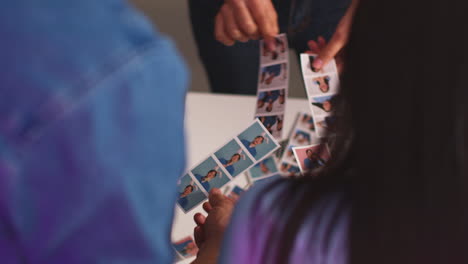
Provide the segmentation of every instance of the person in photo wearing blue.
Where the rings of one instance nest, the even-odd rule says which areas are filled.
[[[281,131],[283,127],[283,121],[280,116],[260,116],[262,117],[258,117],[260,121],[265,127],[269,132],[271,134],[273,134],[273,127],[276,123],[276,129],[277,131]]]
[[[285,71],[286,70],[282,68],[285,67],[285,64],[277,64],[275,65],[267,66],[262,69],[262,71],[260,79],[260,83],[263,84],[270,85],[276,77],[279,77],[283,71]]]
[[[17,0],[4,2],[0,11],[0,31],[2,42],[0,46],[0,197],[0,263],[5,264],[32,263],[63,264],[84,264],[99,263],[114,264],[173,263],[174,253],[170,239],[174,205],[177,199],[176,181],[185,169],[184,105],[188,76],[185,66],[172,42],[156,31],[151,24],[125,0],[40,0]]]
[[[325,161],[320,157],[319,153],[315,152],[311,149],[307,149],[306,152],[307,157],[304,160],[304,169],[311,170],[316,169],[324,165],[325,165]]]
[[[217,177],[221,178],[222,176],[223,178],[223,174],[220,170],[218,166],[215,167],[215,168],[208,171],[205,176],[203,176],[199,174],[194,174],[195,177],[200,180],[200,182],[205,189],[205,190],[209,191],[212,188],[209,182]]]
[[[252,156],[256,157],[257,153],[256,146],[260,145],[261,144],[265,141],[265,137],[261,135],[257,136],[251,141],[247,141],[249,140],[242,139],[241,142],[247,149],[250,152]]]
[[[297,167],[290,164],[284,163],[281,165],[281,169],[280,169],[282,173],[286,174],[286,176],[296,176],[299,172],[300,174],[300,169]]]
[[[228,172],[232,175],[235,175],[235,169],[234,164],[238,162],[242,159],[245,159],[245,157],[242,153],[242,152],[241,148],[237,153],[233,154],[231,158],[228,160],[227,160],[223,158],[219,158],[219,160],[223,165]]]
[[[179,203],[181,207],[186,208],[188,204],[188,195],[190,195],[195,189],[195,187],[193,183],[189,185],[187,185],[184,189],[184,190],[179,196],[178,203]]]
[[[266,103],[267,105],[265,110],[268,112],[271,112],[273,108],[273,103],[278,100],[279,104],[284,104],[285,100],[285,98],[284,89],[282,90],[278,90],[262,92],[259,93],[259,99],[257,103],[257,107],[259,108],[263,108]]]

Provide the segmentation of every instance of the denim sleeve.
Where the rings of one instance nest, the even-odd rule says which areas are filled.
[[[137,52],[132,58],[95,84],[84,97],[70,105],[63,115],[46,126],[33,140],[10,152],[11,160],[0,157],[0,190],[1,194],[0,229],[0,254],[3,264],[29,263],[46,264],[88,264],[109,263],[128,264],[171,263],[173,251],[170,245],[170,231],[176,195],[176,181],[185,168],[183,115],[187,77],[184,66],[169,41],[158,41]]]

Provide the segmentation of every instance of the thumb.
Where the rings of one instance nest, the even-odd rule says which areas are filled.
[[[313,62],[312,67],[317,71],[321,69],[331,61],[345,45],[347,41],[347,37],[343,36],[344,35],[337,32],[336,32],[330,41],[318,55]]]

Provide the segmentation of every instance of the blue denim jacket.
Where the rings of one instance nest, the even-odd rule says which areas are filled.
[[[177,53],[169,41],[154,32],[150,24],[123,0],[16,0],[3,3],[0,13],[0,261],[4,264],[31,263],[37,264],[152,263],[171,263],[173,251],[170,247],[170,232],[177,177],[182,174],[185,165],[183,125],[184,101],[187,73]]]

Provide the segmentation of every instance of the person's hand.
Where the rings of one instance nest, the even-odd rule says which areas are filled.
[[[306,53],[319,54],[314,60],[311,66],[317,71],[321,69],[326,65],[334,58],[336,58],[337,68],[338,66],[338,72],[342,72],[343,66],[343,60],[342,51],[348,40],[351,30],[352,23],[355,12],[359,2],[359,0],[352,0],[352,1],[345,14],[340,21],[332,37],[328,43],[326,43],[326,40],[320,36],[317,41],[311,39],[308,43],[309,49]]]
[[[233,45],[236,41],[245,42],[251,39],[256,39],[263,37],[268,49],[271,51],[275,49],[275,41],[274,37],[278,34],[279,30],[278,25],[278,18],[277,13],[273,5],[271,0],[225,0],[225,1],[215,18],[215,38],[222,43],[229,46]]]
[[[209,215],[206,217],[200,213],[195,214],[194,220],[197,225],[194,230],[195,241],[199,249],[197,258],[192,264],[202,263],[207,264],[216,263],[219,253],[220,247],[225,229],[229,223],[234,206],[234,201],[223,195],[220,190],[215,188],[210,191],[209,200],[203,204],[203,208]]]

